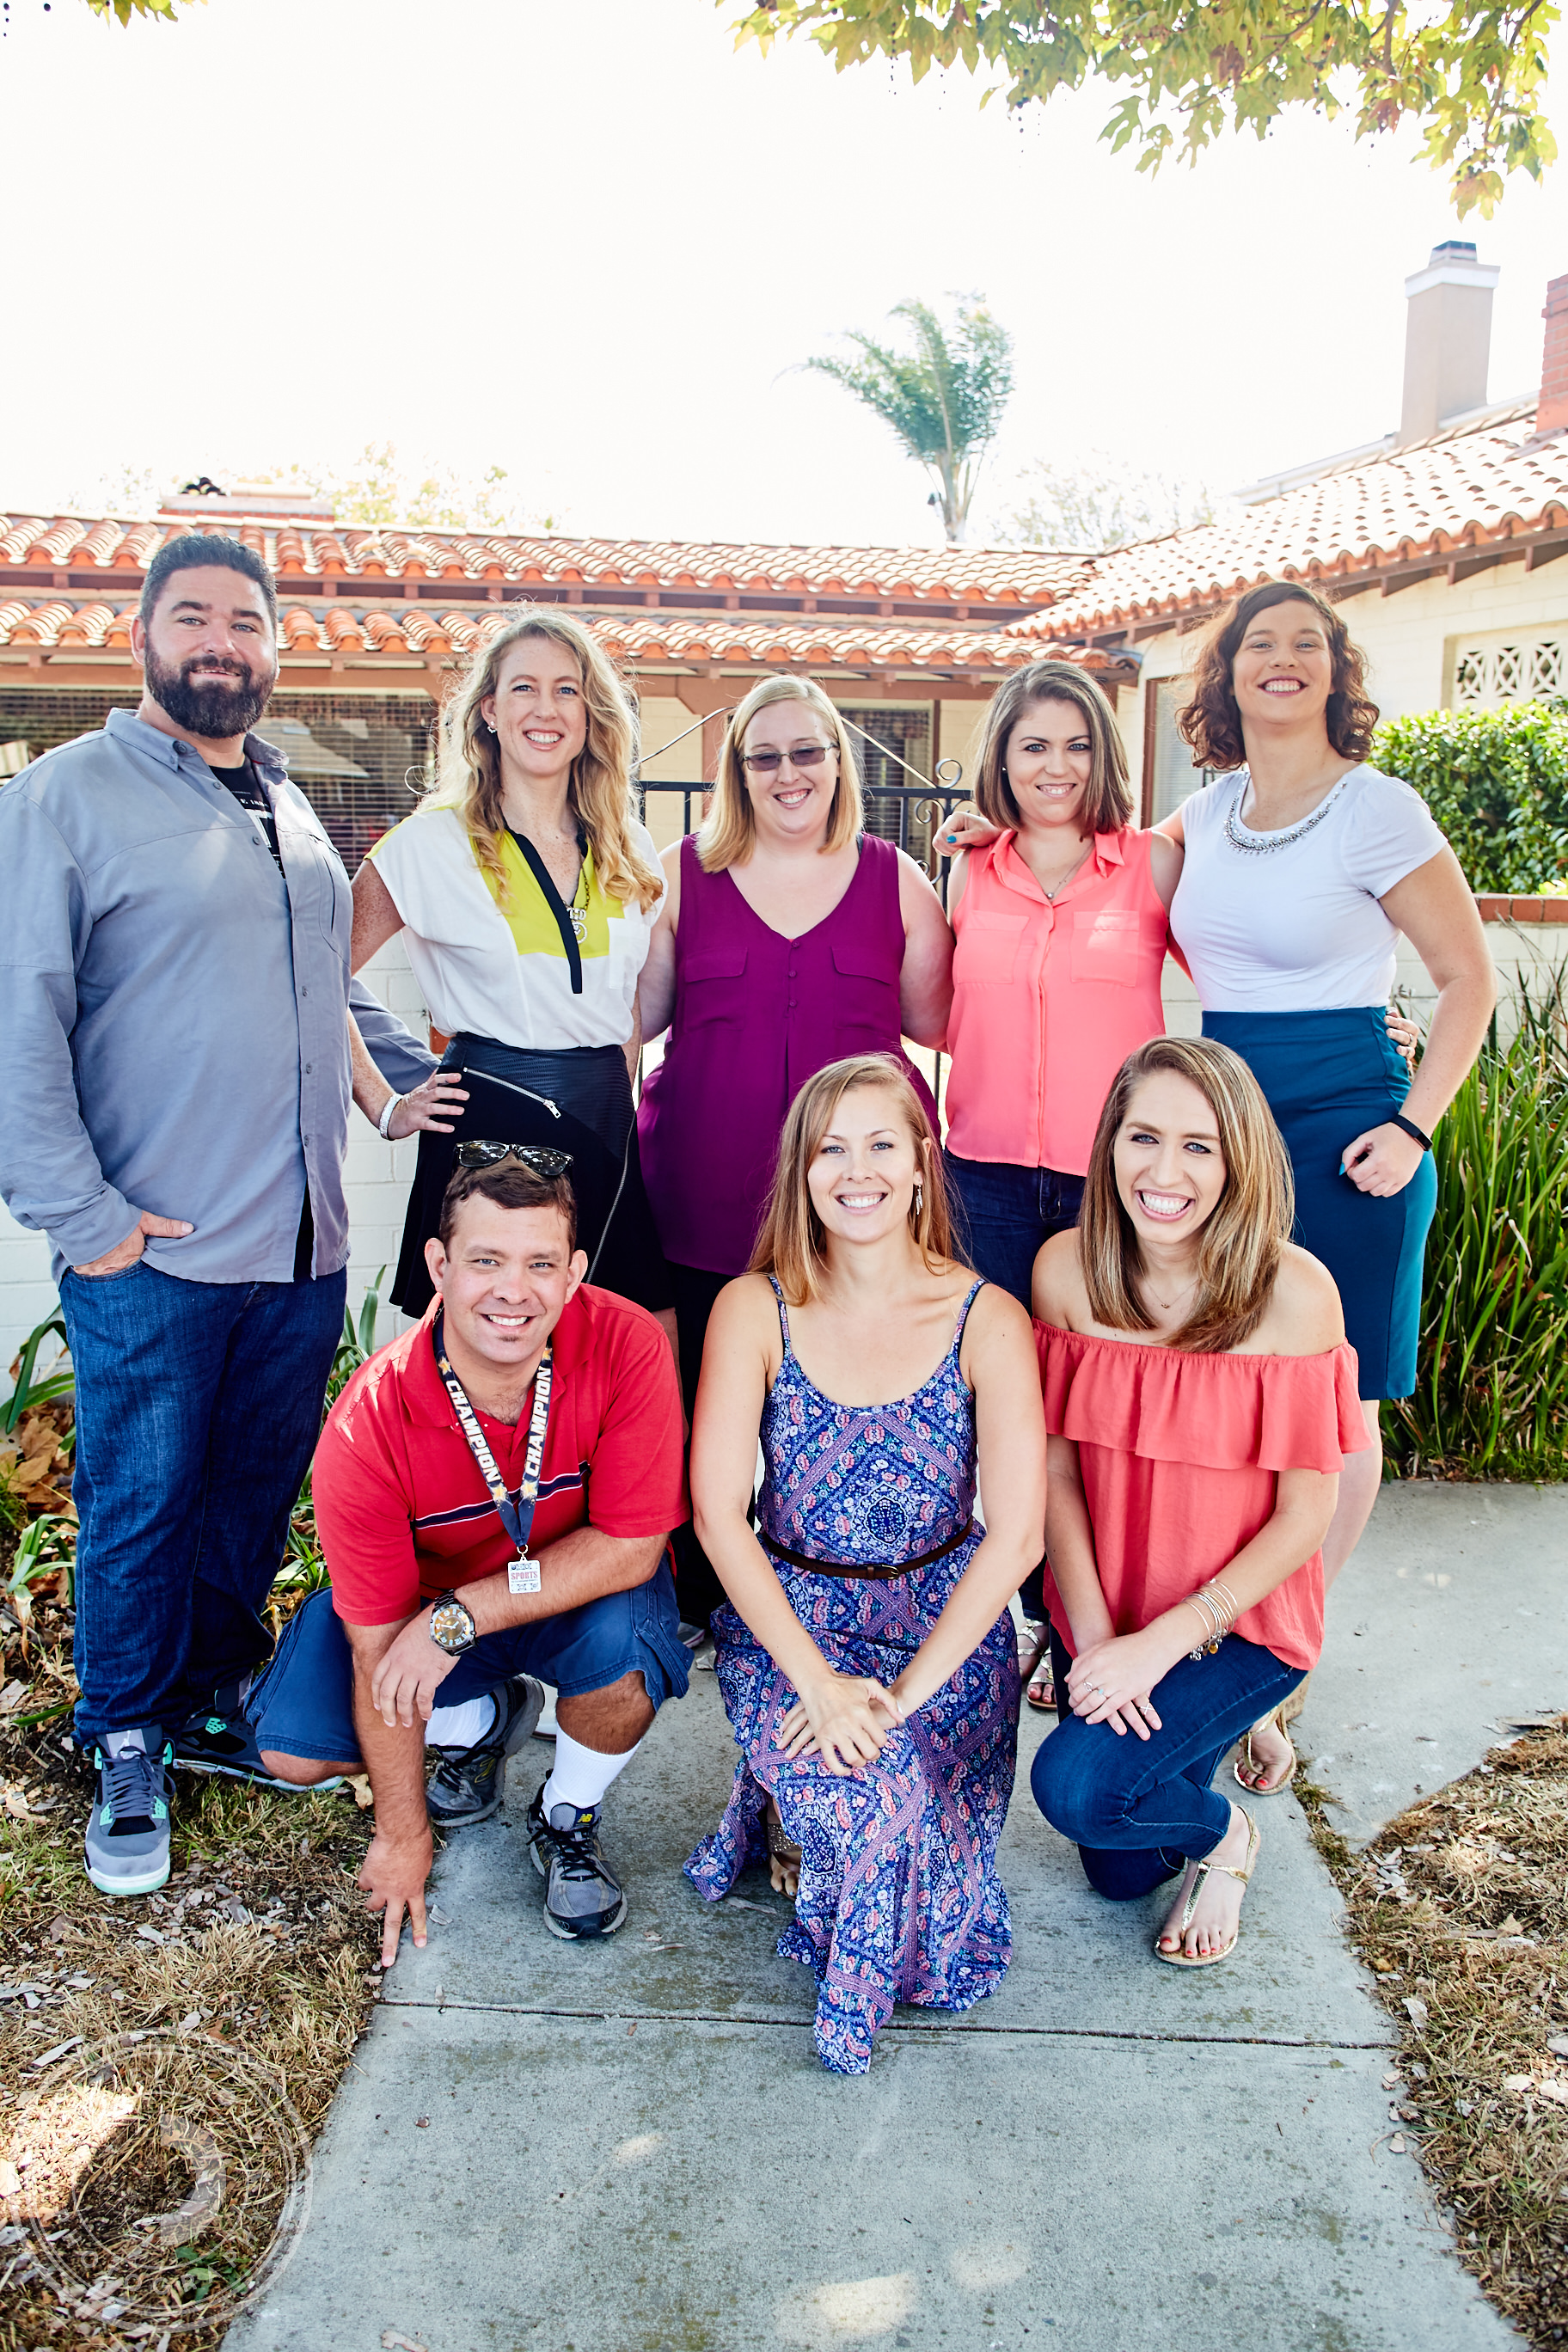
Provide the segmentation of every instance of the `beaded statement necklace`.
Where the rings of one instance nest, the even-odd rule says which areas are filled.
[[[1235,849],[1252,856],[1270,855],[1295,843],[1323,821],[1338,800],[1354,770],[1348,771],[1314,811],[1289,830],[1261,835],[1245,829],[1238,821],[1241,804],[1250,780],[1249,771],[1243,770],[1225,823],[1225,836]]]

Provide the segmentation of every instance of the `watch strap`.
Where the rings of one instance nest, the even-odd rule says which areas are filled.
[[[1391,1122],[1420,1144],[1423,1150],[1429,1152],[1433,1148],[1432,1139],[1412,1120],[1401,1112],[1395,1112],[1392,1117]]]

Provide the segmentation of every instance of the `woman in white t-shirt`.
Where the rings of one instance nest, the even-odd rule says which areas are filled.
[[[1178,721],[1198,763],[1221,772],[1163,825],[1185,851],[1170,919],[1202,1002],[1204,1033],[1234,1048],[1255,1072],[1290,1150],[1297,1201],[1296,1239],[1334,1274],[1360,1369],[1359,1391],[1372,1445],[1344,1461],[1335,1517],[1322,1551],[1328,1585],[1360,1541],[1382,1477],[1378,1401],[1409,1394],[1415,1381],[1424,1252],[1437,1192],[1428,1138],[1477,1056],[1495,1003],[1497,981],[1474,898],[1454,855],[1416,793],[1365,763],[1378,712],[1364,691],[1364,663],[1333,605],[1300,583],[1271,582],[1247,592],[1216,619],[1198,654],[1191,698]],[[1413,1082],[1385,1028],[1384,1010],[1401,931],[1417,950],[1436,993],[1426,1045]],[[1257,1729],[1237,1776],[1260,1794],[1284,1785],[1295,1764],[1280,1723]]]
[[[655,1311],[674,1337],[673,1294],[642,1183],[631,1080],[640,1053],[637,988],[666,887],[653,841],[637,817],[630,779],[637,725],[630,696],[607,656],[577,621],[547,608],[530,608],[480,646],[447,713],[439,787],[374,847],[354,878],[354,970],[400,929],[435,1028],[450,1039],[442,1066],[462,1074],[467,1100],[453,1129],[423,1134],[393,1297],[408,1314],[421,1314],[432,1296],[425,1258],[459,1142],[477,1139],[566,1151],[591,1279]]]

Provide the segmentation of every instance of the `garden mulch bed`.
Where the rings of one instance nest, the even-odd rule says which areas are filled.
[[[1568,1715],[1493,1750],[1473,1773],[1408,1809],[1364,1848],[1352,1849],[1330,1823],[1326,1790],[1298,1781],[1317,1842],[1348,1905],[1350,1933],[1400,2032],[1402,2051],[1386,2074],[1390,2141],[1414,2149],[1451,2220],[1457,2251],[1487,2294],[1533,2347],[1568,2344]]]
[[[354,1884],[371,1827],[351,1788],[289,1799],[230,1781],[180,1775],[171,1879],[160,1895],[131,1902],[102,1897],[84,1877],[79,1844],[93,1778],[68,1739],[68,1714],[32,1726],[16,1722],[72,1695],[67,1612],[50,1601],[36,1607],[25,1646],[10,1622],[4,1664],[9,1709],[0,1719],[0,2352],[58,2343],[89,2351],[132,2343],[203,2352],[220,2343],[237,2296],[258,2278],[280,2216],[300,2218],[299,2189],[312,2141],[376,1997],[378,1935]]]

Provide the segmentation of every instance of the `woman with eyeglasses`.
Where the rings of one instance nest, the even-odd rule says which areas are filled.
[[[423,1134],[392,1298],[409,1315],[420,1315],[432,1297],[425,1255],[460,1144],[500,1157],[510,1143],[569,1156],[590,1280],[656,1312],[674,1344],[673,1297],[641,1178],[632,1083],[641,1050],[636,995],[665,887],[652,840],[637,817],[630,780],[636,744],[636,714],[623,681],[589,633],[564,614],[530,608],[480,647],[447,712],[438,788],[373,849],[354,879],[354,969],[400,930],[435,1027],[450,1039],[441,1067],[461,1074],[467,1098],[452,1128]],[[390,1095],[380,1121],[384,1134],[396,1099]]]
[[[920,868],[894,845],[865,832],[858,772],[847,731],[832,702],[810,679],[790,676],[762,679],[737,706],[723,740],[710,813],[700,830],[663,854],[667,888],[640,983],[641,1028],[650,1040],[669,1030],[661,1065],[645,1078],[638,1117],[645,1178],[674,1289],[686,1409],[692,1412],[708,1320],[720,1290],[749,1265],[772,1181],[784,1115],[802,1085],[823,1066],[853,1053],[890,1052],[902,1062],[935,1125],[930,1092],[903,1055],[901,1039],[937,1046],[944,1034],[951,985],[952,937],[938,898]],[[688,1536],[676,1545],[683,1617],[701,1623],[721,1597],[710,1570]]]

